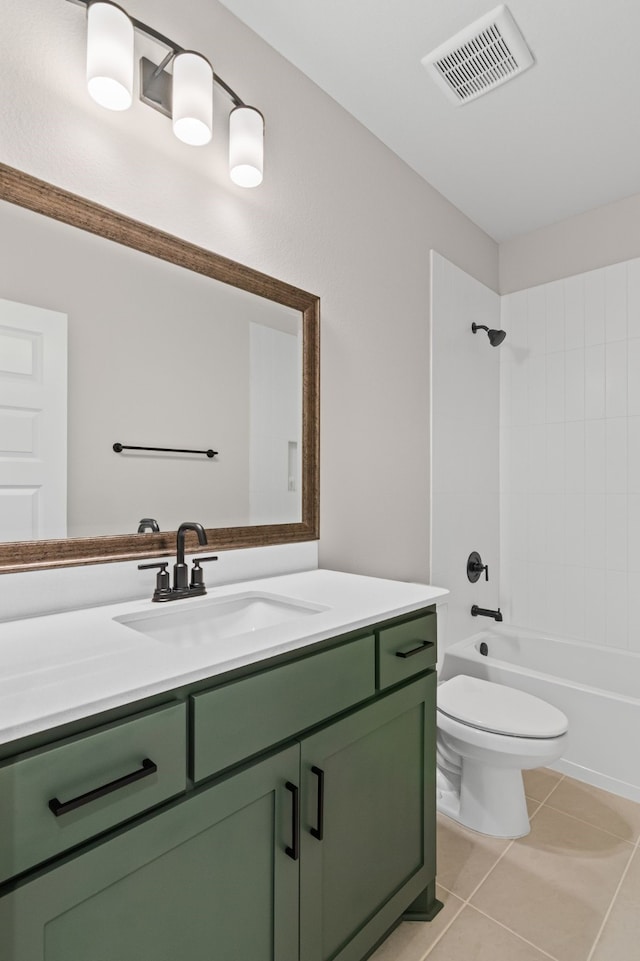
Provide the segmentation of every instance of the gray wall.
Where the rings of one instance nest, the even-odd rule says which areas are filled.
[[[640,256],[640,193],[623,200],[595,208],[580,215],[518,237],[501,244],[499,250],[500,272],[500,293],[509,293],[631,259]]]
[[[432,247],[490,288],[498,289],[498,246],[329,98],[213,0],[177,5],[171,0],[132,0],[131,14],[209,57],[220,75],[266,115],[265,183],[254,192],[233,187],[226,172],[226,101],[217,97],[213,146],[189,149],[173,137],[168,120],[138,104],[124,115],[101,110],[88,98],[84,81],[85,19],[82,8],[64,2],[5,0],[0,45],[0,76],[4,97],[1,160],[89,198],[313,292],[322,297],[321,565],[424,582],[429,578],[429,251]]]

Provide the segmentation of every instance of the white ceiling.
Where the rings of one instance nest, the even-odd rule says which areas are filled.
[[[510,0],[507,4],[536,60],[534,67],[476,100],[457,107],[435,85],[420,61],[425,54],[498,5],[489,0],[222,0],[223,4],[345,108],[433,186],[499,242],[600,205],[640,192],[640,0]]]

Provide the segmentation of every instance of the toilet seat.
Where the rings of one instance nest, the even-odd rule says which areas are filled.
[[[437,695],[437,709],[440,714],[469,727],[495,734],[519,738],[545,739],[556,738],[566,733],[568,729],[568,720],[564,713],[548,703],[528,693],[502,685],[466,675],[458,675],[439,685]]]

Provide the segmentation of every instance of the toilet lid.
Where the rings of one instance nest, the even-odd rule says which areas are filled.
[[[495,683],[464,675],[458,675],[439,685],[437,691],[438,711],[459,722],[490,732],[522,737],[549,738],[560,736],[568,730],[568,720],[564,713],[543,700],[525,692]]]

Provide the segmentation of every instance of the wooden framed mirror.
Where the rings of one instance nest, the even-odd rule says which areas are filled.
[[[32,375],[43,379],[39,335],[27,320],[18,336],[0,312],[0,493],[6,506],[0,509],[0,572],[133,560],[174,554],[177,524],[187,519],[205,524],[209,550],[257,547],[319,538],[319,297],[117,213],[4,165],[0,165],[0,217],[10,256],[0,295],[10,317],[23,315],[23,308],[69,314],[69,429],[60,429],[69,445],[59,457],[67,466],[64,523],[22,537],[26,524],[53,514],[42,506],[37,479],[30,479],[28,465],[43,461],[44,440],[52,437],[15,390]],[[254,420],[262,409],[284,410],[280,384],[287,380],[298,404],[287,429]],[[282,375],[268,345],[266,360],[253,344],[285,342],[290,355],[296,357],[296,376]],[[212,332],[214,317],[249,359],[239,372]],[[154,515],[155,504],[160,504],[159,532],[136,533],[138,522]],[[272,435],[279,460],[256,472]],[[175,338],[162,347],[169,368],[163,368],[154,352],[163,330]],[[269,500],[265,492],[276,478],[288,489]],[[128,280],[123,280],[112,264],[130,257]],[[72,298],[69,292],[84,284],[93,299]],[[212,459],[183,448],[220,448]],[[238,336],[237,317],[249,324],[249,335]],[[115,452],[116,444],[153,450]],[[232,505],[223,502],[223,490],[236,495]],[[202,313],[205,328],[189,328]],[[147,421],[137,425],[141,407],[147,409]],[[93,331],[87,326],[94,313],[100,320]]]

